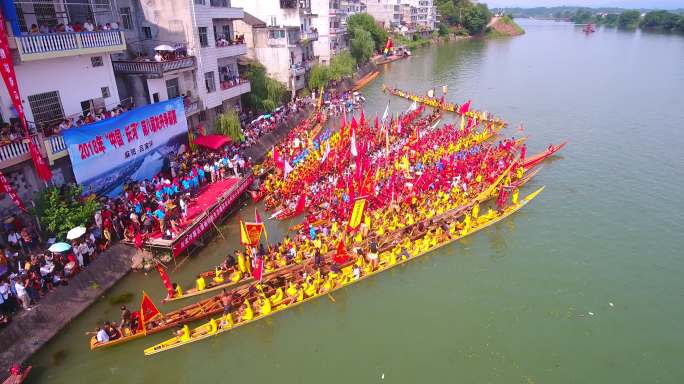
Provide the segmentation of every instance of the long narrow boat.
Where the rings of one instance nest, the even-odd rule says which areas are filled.
[[[10,374],[10,376],[5,379],[2,384],[19,384],[24,382],[31,371],[33,367],[29,365],[24,369],[20,372],[16,374]]]
[[[364,76],[355,82],[352,88],[353,91],[357,91],[364,87],[378,76],[379,76],[380,72],[376,70]]]
[[[525,159],[524,163],[524,167],[527,169],[533,167],[556,153],[562,149],[569,141],[564,141],[557,145],[552,145],[543,152],[537,154]]]
[[[166,351],[220,334],[280,312],[303,303],[313,300],[330,293],[336,291],[345,286],[365,279],[381,272],[406,263],[439,248],[473,234],[502,220],[516,212],[533,200],[545,187],[541,187],[524,198],[519,204],[510,206],[494,218],[482,223],[478,222],[467,233],[461,234],[425,250],[409,258],[398,259],[393,263],[389,260],[382,260],[377,270],[365,274],[355,280],[342,283],[328,291],[322,292],[318,292],[307,298],[290,304],[281,304],[266,314],[255,314],[252,319],[238,322],[234,324],[229,323],[222,323],[220,319],[213,319],[208,323],[200,326],[190,331],[189,338],[174,337],[144,350],[144,355],[151,355]]]
[[[91,350],[99,349],[120,344],[146,336],[146,335],[155,333],[178,326],[185,323],[202,319],[213,315],[223,310],[218,297],[212,297],[162,315],[160,319],[151,321],[145,324],[145,330],[134,333],[126,329],[123,335],[119,338],[102,343],[98,342],[95,336],[91,337],[90,344]]]

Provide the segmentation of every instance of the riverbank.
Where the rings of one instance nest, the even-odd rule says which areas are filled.
[[[100,255],[86,268],[69,281],[69,285],[58,288],[41,299],[40,303],[29,310],[24,310],[14,317],[8,326],[0,331],[0,360],[3,364],[0,368],[0,379],[5,376],[9,367],[15,363],[23,363],[28,359],[76,317],[87,308],[129,272],[131,268],[131,258],[136,252],[135,248],[118,243]]]

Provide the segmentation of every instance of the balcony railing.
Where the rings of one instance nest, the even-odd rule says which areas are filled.
[[[330,34],[333,35],[338,35],[346,33],[346,28],[338,27],[337,28],[331,27],[330,30]]]
[[[290,68],[293,74],[293,75],[298,76],[305,74],[306,70],[305,65],[304,67],[303,63],[299,63],[292,65]]]
[[[48,160],[52,166],[53,163],[54,165],[54,161],[60,158],[64,157],[68,155],[67,147],[64,140],[62,135],[54,135],[45,138],[44,142],[46,150]]]
[[[312,32],[301,32],[300,35],[300,39],[303,41],[314,41],[318,40],[318,32],[314,31],[310,31]]]
[[[241,79],[236,85],[235,83],[223,82],[221,84],[221,97],[226,100],[242,95],[242,94],[250,92],[251,88],[251,85],[249,81]]]
[[[246,45],[244,43],[240,44],[216,45],[216,49],[220,50],[218,52],[218,57],[226,57],[243,55],[247,53]]]
[[[15,37],[20,56],[22,61],[26,61],[42,59],[86,54],[91,53],[109,52],[125,50],[126,48],[125,38],[122,32],[118,31],[85,32],[71,33],[56,33],[35,35],[19,36]]]
[[[195,57],[191,56],[174,60],[158,62],[154,61],[113,61],[113,68],[115,73],[120,74],[137,74],[148,75],[158,77],[162,77],[164,73],[187,69],[194,69],[196,66],[195,61]]]
[[[210,6],[215,7],[220,7],[229,8],[231,7],[231,3],[230,0],[210,0],[209,2]]]
[[[31,158],[29,147],[29,140],[32,140],[40,148],[42,147],[41,140],[42,135],[36,134],[37,135],[32,135],[27,138],[22,139],[6,144],[0,144],[0,170],[10,166],[18,164]]]

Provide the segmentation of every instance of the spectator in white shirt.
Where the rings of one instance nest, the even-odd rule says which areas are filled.
[[[17,297],[21,302],[24,309],[29,310],[31,309],[30,304],[30,298],[26,290],[26,288],[22,281],[19,279],[17,279],[14,284],[14,286]]]
[[[83,29],[88,32],[93,32],[95,28],[93,24],[90,20],[87,20],[83,25]]]

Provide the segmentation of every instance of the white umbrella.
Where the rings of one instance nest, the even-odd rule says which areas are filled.
[[[82,236],[86,232],[86,228],[82,226],[78,226],[68,231],[66,238],[70,240],[76,239]]]
[[[49,247],[48,250],[51,252],[62,252],[66,251],[71,248],[71,245],[68,244],[63,242],[58,242],[60,243],[56,243]]]
[[[154,48],[155,51],[175,51],[175,48],[174,48],[169,45],[163,44]]]

